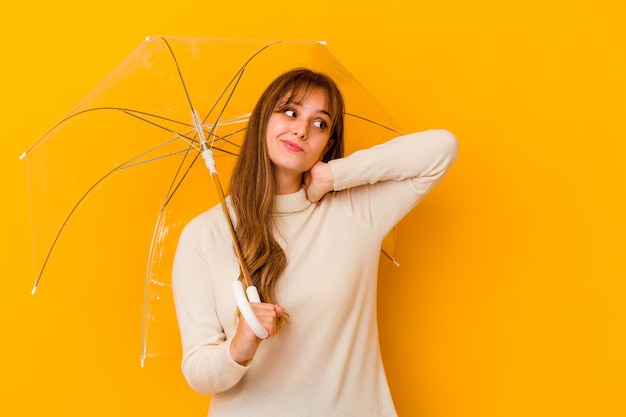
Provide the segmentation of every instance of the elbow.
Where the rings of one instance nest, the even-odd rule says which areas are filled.
[[[443,129],[436,130],[437,134],[437,145],[440,149],[440,153],[445,161],[447,166],[450,166],[456,160],[458,153],[458,141],[455,135],[451,132],[447,130]]]
[[[192,390],[198,394],[206,396],[210,396],[214,394],[216,394],[210,390],[206,389],[203,385],[193,383],[190,379],[186,379],[189,386]]]
[[[215,393],[212,386],[209,385],[205,379],[201,378],[197,373],[195,367],[190,366],[186,361],[183,361],[182,370],[183,375],[189,387],[194,391],[199,394],[208,396]]]
[[[429,152],[433,164],[430,169],[431,175],[442,176],[449,170],[457,158],[458,152],[458,142],[456,136],[448,130],[442,129],[434,129],[427,132],[429,139]]]
[[[239,365],[228,356],[227,358],[223,355],[228,355],[227,343],[224,343],[214,348],[201,349],[183,356],[182,372],[189,386],[196,392],[203,395],[211,395],[228,390],[238,383],[246,372],[248,368]]]

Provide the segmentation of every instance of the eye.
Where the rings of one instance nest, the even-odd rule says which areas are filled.
[[[328,126],[328,124],[323,120],[316,120],[313,124],[320,129],[326,129]]]
[[[293,118],[296,117],[296,113],[294,109],[290,108],[288,108],[284,110],[283,113],[289,117]]]

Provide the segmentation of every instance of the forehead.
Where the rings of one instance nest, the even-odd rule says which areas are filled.
[[[326,108],[327,110],[329,101],[328,97],[328,93],[323,89],[319,87],[313,86],[297,86],[282,96],[278,103],[282,104],[297,103],[301,103],[313,97],[317,98],[321,96],[323,100],[325,109]]]

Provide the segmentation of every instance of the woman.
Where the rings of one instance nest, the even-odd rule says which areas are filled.
[[[257,338],[243,319],[239,319],[231,285],[240,271],[224,215],[218,205],[190,222],[181,236],[173,270],[174,293],[183,346],[183,372],[190,386],[200,393],[213,394],[209,416],[396,416],[379,352],[376,316],[376,284],[380,246],[384,237],[401,218],[410,211],[443,176],[456,157],[457,142],[447,131],[435,130],[402,136],[384,144],[343,157],[343,99],[334,82],[325,75],[298,68],[279,77],[266,90],[253,111],[230,186],[229,202],[242,252],[255,286],[259,289],[263,303],[252,303],[254,312],[271,336],[265,340]]]

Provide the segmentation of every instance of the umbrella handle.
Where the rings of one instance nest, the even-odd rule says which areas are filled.
[[[249,304],[248,299],[252,302],[261,302],[256,287],[249,286],[244,294],[243,285],[239,280],[235,280],[232,285],[233,291],[237,305],[246,322],[256,336],[262,339],[266,339],[269,335],[267,330],[261,325]],[[246,293],[248,294],[246,298]]]

